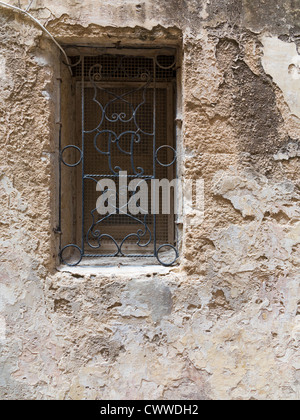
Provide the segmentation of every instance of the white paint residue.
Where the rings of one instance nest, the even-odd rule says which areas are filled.
[[[12,78],[7,74],[6,61],[5,57],[0,55],[0,102],[2,102],[2,99],[7,99],[13,89],[14,84]]]
[[[6,61],[4,57],[2,56],[0,56],[0,79],[2,79],[2,80],[6,78]]]
[[[201,15],[200,15],[203,20],[207,19],[209,16],[209,14],[207,12],[207,7],[210,3],[210,1],[207,1],[203,6],[203,8],[201,12]]]
[[[16,303],[16,299],[13,289],[3,284],[0,284],[0,311],[5,311],[6,307],[6,305],[13,305]]]
[[[262,62],[265,72],[271,76],[283,93],[286,101],[290,108],[293,114],[300,118],[300,58],[295,43],[290,43],[284,42],[275,37],[263,37],[262,42],[264,46],[264,57],[262,58]]]
[[[42,91],[42,95],[48,100],[52,99],[51,98],[50,94],[46,91]]]
[[[0,341],[5,341],[6,339],[6,322],[4,317],[2,316],[0,316]]]

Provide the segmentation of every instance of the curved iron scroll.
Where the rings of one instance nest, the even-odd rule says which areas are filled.
[[[109,72],[105,64],[105,60],[90,64],[89,57],[81,55],[72,67],[81,66],[82,124],[82,146],[69,145],[60,150],[60,164],[70,168],[82,167],[82,215],[81,246],[74,244],[66,245],[60,252],[61,261],[65,264],[71,266],[78,265],[84,257],[134,257],[139,258],[156,257],[159,263],[165,266],[173,265],[179,257],[178,251],[174,244],[164,243],[159,245],[157,241],[157,215],[143,214],[136,216],[126,212],[117,204],[114,212],[100,217],[96,207],[89,211],[89,227],[86,226],[87,210],[85,206],[85,197],[87,190],[87,182],[94,182],[94,191],[100,178],[110,178],[119,182],[123,171],[129,172],[128,178],[151,181],[156,178],[159,168],[166,169],[176,165],[177,157],[175,148],[169,144],[163,145],[157,145],[156,141],[157,129],[156,101],[157,87],[157,72],[175,71],[175,64],[174,57],[166,63],[162,63],[160,57],[156,56],[146,60],[148,66],[134,67],[126,65],[127,56],[119,56],[115,60],[115,65],[110,67]],[[98,173],[92,173],[86,165],[85,158],[86,149],[92,144],[96,155],[106,159],[108,172],[102,174],[101,167]],[[125,225],[132,225],[136,230],[126,234],[122,240],[118,239],[102,227],[112,226],[115,215],[123,217]],[[151,144],[151,152],[150,156],[152,170],[149,174],[148,161],[146,167],[138,162],[136,148],[145,146]],[[92,102],[93,116],[95,123],[93,127],[85,127],[85,119],[88,101]],[[125,249],[128,242],[133,243],[137,249],[144,249],[148,253],[134,254],[127,253]],[[120,89],[114,89],[114,81],[118,82],[118,87],[121,80],[130,80],[130,88],[126,86],[120,94]],[[68,151],[78,155],[73,163],[68,162],[65,157]],[[163,152],[171,154],[170,160],[166,163],[161,160],[160,155]],[[111,252],[102,252],[104,242],[109,243]],[[87,98],[86,90],[87,86],[94,91],[91,99]],[[122,163],[114,162],[116,155],[123,157]],[[146,128],[141,124],[147,112],[147,119]],[[152,124],[149,128],[149,113],[151,113]],[[136,188],[131,195],[137,194],[139,183]],[[119,203],[120,194],[118,191],[116,203]],[[164,251],[168,251],[168,258],[164,256]],[[124,158],[129,163],[124,167]],[[124,204],[129,205],[129,196]]]

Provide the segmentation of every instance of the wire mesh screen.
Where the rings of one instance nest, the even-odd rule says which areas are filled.
[[[162,55],[156,57],[155,62],[153,58],[143,57],[114,55],[101,55],[97,56],[84,57],[84,66],[82,66],[82,57],[78,56],[71,57],[70,59],[74,66],[73,71],[74,76],[81,79],[83,75],[86,80],[90,77],[90,69],[95,66],[101,66],[103,78],[110,80],[125,79],[128,81],[137,79],[145,70],[152,78],[156,77],[156,80],[173,81],[176,77],[176,69],[174,65],[174,55]]]
[[[137,166],[144,170],[143,176],[148,186],[148,211],[151,207],[151,184],[150,180],[154,175],[153,163],[154,159],[153,136],[141,133],[141,140],[134,144],[133,154],[130,155],[131,138],[132,134],[136,129],[134,121],[127,122],[129,123],[105,121],[102,126],[102,132],[95,141],[95,133],[87,133],[84,152],[85,167],[91,176],[103,177],[112,175],[109,166],[107,156],[100,153],[95,153],[95,143],[98,148],[107,153],[110,132],[114,130],[119,136],[123,131],[127,132],[120,140],[121,149],[129,154],[124,154],[114,142],[111,146],[111,165],[114,169],[117,166],[128,173],[129,181],[135,176],[131,161],[132,157]],[[154,88],[149,88],[144,92],[131,86],[122,88],[110,88],[110,91],[119,96],[126,95],[126,99],[135,109],[143,99],[143,94],[146,100],[144,106],[137,115],[138,126],[146,133],[152,133],[154,124],[153,111]],[[114,233],[114,239],[118,242],[131,233],[134,229],[138,230],[141,226],[136,220],[144,221],[144,215],[136,215],[134,219],[129,215],[124,215],[119,211],[101,222],[102,233],[109,236],[113,227],[117,227]],[[171,133],[167,133],[167,110],[168,88],[157,88],[156,93],[156,145],[158,149],[170,140],[172,146]],[[92,214],[99,196],[92,179],[86,179],[84,203],[85,209],[84,231],[88,231],[93,221]],[[99,124],[99,116],[97,112],[97,104],[93,101],[94,95],[94,89],[88,86],[85,90],[85,113],[84,118],[86,130],[90,130]],[[171,240],[167,215],[160,214],[156,216],[157,231],[156,238],[158,244],[165,244]],[[130,106],[117,101],[107,108],[107,112],[110,118],[115,114],[123,113],[130,116]],[[156,179],[169,179],[170,172],[169,168],[155,164]],[[137,241],[136,237],[132,236],[124,244],[124,248],[130,247],[132,251],[143,251],[134,245]],[[98,93],[96,100],[106,104],[111,98],[111,94],[104,91]],[[145,220],[152,236],[154,236],[154,219],[150,213]],[[97,252],[101,253],[112,243],[108,236],[104,236],[102,242],[102,246]],[[162,150],[159,157],[162,162],[167,162],[168,150]],[[95,212],[94,222],[98,223],[103,217]],[[120,184],[118,176],[113,177],[118,192]],[[153,244],[149,244],[144,251],[148,253]],[[95,246],[98,240],[90,238]],[[127,197],[127,203],[132,195],[128,192]],[[87,241],[85,247],[88,252],[89,245]],[[147,242],[149,235],[142,238]]]

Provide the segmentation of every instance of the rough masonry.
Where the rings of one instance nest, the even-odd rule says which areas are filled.
[[[103,270],[86,268],[58,271],[56,226],[57,220],[57,203],[58,79],[65,70],[58,50],[41,29],[24,16],[0,6],[0,245],[1,253],[0,288],[0,397],[7,399],[265,399],[300,399],[300,289],[300,212],[299,208],[300,104],[300,0],[142,0],[61,1],[35,0],[30,10],[62,44],[116,45],[125,41],[129,45],[174,45],[182,47],[182,176],[205,180],[205,216],[203,221],[197,212],[183,219],[181,256],[179,265],[171,269],[152,268]],[[11,4],[27,8],[27,0],[6,0]]]

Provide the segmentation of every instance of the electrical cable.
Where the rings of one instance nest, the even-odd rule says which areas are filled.
[[[4,2],[0,1],[0,5],[4,7],[6,7],[16,11],[27,16],[37,24],[51,39],[64,55],[67,64],[71,74],[72,74],[72,71],[69,64],[69,59],[65,51],[48,30],[32,15],[27,11],[15,6],[8,4]],[[31,5],[30,3],[29,8]]]

